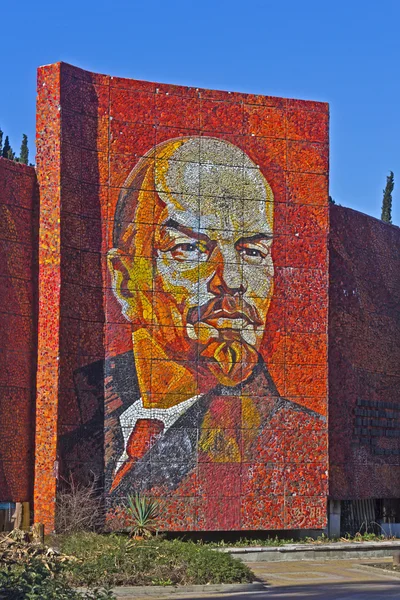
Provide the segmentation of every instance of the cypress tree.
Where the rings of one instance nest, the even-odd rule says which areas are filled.
[[[28,157],[29,153],[28,146],[28,139],[26,134],[23,134],[20,152],[19,162],[27,165],[28,163]]]
[[[2,157],[7,158],[8,158],[9,152],[11,151],[12,153],[11,147],[9,142],[9,138],[7,135],[5,138],[4,145],[2,149]]]
[[[2,156],[3,139],[3,132],[0,128],[0,156]]]
[[[387,223],[392,223],[391,213],[392,211],[392,194],[394,187],[394,175],[392,171],[389,172],[391,173],[387,176],[387,180],[385,188],[383,191],[383,195],[381,215],[381,220]]]

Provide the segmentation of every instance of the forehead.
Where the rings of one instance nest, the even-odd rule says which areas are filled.
[[[258,167],[241,149],[222,140],[211,138],[192,138],[186,141],[169,155],[161,154],[156,158],[155,167],[155,187],[159,195],[171,193],[175,194],[223,196],[261,200],[265,200],[266,193],[265,186],[265,180]]]
[[[180,224],[195,230],[199,230],[234,231],[246,231],[256,233],[271,233],[272,229],[267,220],[266,202],[246,202],[242,200],[226,197],[205,197],[183,196],[176,202],[166,202],[165,220],[171,218]]]
[[[271,190],[259,169],[240,149],[224,141],[211,138],[194,138],[183,144],[171,157],[156,159],[155,172],[155,186],[159,197],[165,203],[169,216],[192,228],[233,229],[247,229],[251,231],[271,231],[271,221],[268,225],[268,215],[272,215],[272,204],[266,205],[273,201]]]

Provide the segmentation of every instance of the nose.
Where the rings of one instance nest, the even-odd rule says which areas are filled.
[[[239,294],[243,294],[246,290],[246,286],[243,277],[243,271],[241,262],[235,251],[228,255],[220,252],[215,267],[216,267],[208,285],[210,292],[216,295],[228,294],[232,295]]]

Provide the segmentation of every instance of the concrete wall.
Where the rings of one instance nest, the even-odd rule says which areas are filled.
[[[108,178],[108,170],[100,176],[98,161],[103,157],[101,136],[97,134],[102,125],[101,102],[104,86],[97,83],[102,79],[58,63],[38,70],[37,139],[37,167],[41,201],[39,244],[39,321],[36,419],[35,486],[35,520],[45,523],[48,530],[54,529],[56,487],[69,477],[71,470],[80,472],[85,481],[94,473],[101,476],[104,466],[104,409],[103,402],[93,403],[89,382],[79,383],[79,371],[82,366],[104,359],[104,289],[102,272],[106,241],[102,231],[101,210],[107,212],[107,189],[103,187],[104,177]],[[84,432],[83,439],[87,442],[83,459],[75,453],[69,455],[71,465],[63,467],[63,452],[59,451],[59,440],[69,436],[78,436]],[[103,399],[103,379],[98,391]],[[76,389],[82,388],[78,405]],[[75,76],[78,71],[83,76],[79,79]]]
[[[97,477],[105,490],[109,527],[122,525],[126,495],[132,491],[163,498],[162,528],[173,530],[231,530],[324,528],[326,520],[327,470],[327,324],[328,290],[327,241],[328,108],[327,104],[172,86],[92,74],[62,63],[39,69],[38,96],[38,168],[41,191],[40,284],[36,468],[36,518],[53,528],[57,477]]]
[[[358,212],[337,206],[330,206],[330,219],[329,358],[329,443],[330,465],[330,496],[335,499],[400,498],[400,234],[400,229]]]
[[[32,500],[33,484],[34,403],[35,395],[37,316],[37,249],[38,227],[38,195],[35,168],[0,158],[0,501],[24,502]]]

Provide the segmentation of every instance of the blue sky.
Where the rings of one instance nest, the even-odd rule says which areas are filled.
[[[10,137],[14,150],[19,150],[22,133],[28,133],[32,155],[35,125],[36,66],[62,60],[90,70],[113,75],[163,82],[280,96],[328,101],[331,109],[331,194],[338,203],[379,217],[383,190],[389,170],[394,170],[396,182],[393,201],[393,222],[400,225],[400,79],[399,75],[400,43],[400,2],[396,0],[287,0],[283,2],[264,0],[101,0],[22,1],[3,2],[1,7],[0,100],[0,126]]]

